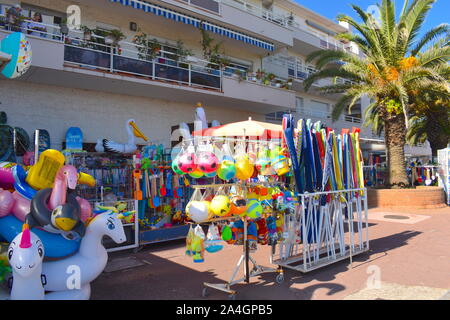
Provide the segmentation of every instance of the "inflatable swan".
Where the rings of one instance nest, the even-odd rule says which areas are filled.
[[[30,231],[28,225],[24,224],[23,231],[14,238],[8,250],[8,257],[13,273],[13,282],[11,294],[11,300],[86,300],[90,298],[90,282],[96,279],[105,268],[108,257],[106,249],[102,246],[102,239],[105,234],[110,237],[117,243],[123,243],[126,239],[121,219],[122,215],[108,211],[93,218],[87,226],[86,235],[82,240],[79,251],[74,255],[63,260],[47,262],[43,262],[45,248],[37,235]],[[53,291],[46,294],[45,291]]]

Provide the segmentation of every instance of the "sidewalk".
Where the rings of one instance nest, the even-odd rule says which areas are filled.
[[[348,260],[305,274],[285,269],[285,281],[281,284],[275,283],[275,273],[268,273],[252,279],[250,284],[238,284],[231,287],[238,292],[236,300],[256,299],[260,300],[289,299],[301,300],[322,299],[450,299],[450,208],[428,210],[387,210],[373,209],[369,210],[369,221],[370,251],[354,258],[351,268]],[[184,254],[185,244],[183,240],[150,245],[135,254],[130,251],[110,254],[111,265],[114,261],[132,259],[142,265],[127,269],[104,273],[92,283],[92,299],[145,299],[184,300],[202,299],[203,282],[221,283],[229,279],[232,271],[242,252],[242,247],[226,245],[222,251],[212,254],[206,253],[204,263],[193,263],[192,259]],[[265,266],[270,266],[269,261],[270,248],[266,246],[258,246],[258,250],[254,255],[257,262]],[[226,293],[210,289],[208,299],[227,299]],[[380,288],[373,280],[375,274],[379,274]],[[368,282],[375,284],[371,290],[367,288]],[[385,215],[404,219],[386,219]]]

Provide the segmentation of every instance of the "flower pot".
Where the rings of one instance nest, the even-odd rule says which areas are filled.
[[[84,32],[84,40],[87,41],[91,41],[92,37],[92,36],[91,32]]]

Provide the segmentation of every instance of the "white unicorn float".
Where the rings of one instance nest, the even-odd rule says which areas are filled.
[[[26,224],[22,233],[17,236],[10,245],[8,256],[13,272],[13,283],[11,295],[11,299],[18,300],[44,299],[53,300],[86,300],[90,298],[90,283],[99,276],[107,264],[108,254],[102,243],[102,239],[105,235],[111,237],[113,241],[119,244],[124,242],[126,238],[121,220],[123,215],[108,211],[96,216],[89,221],[83,238],[82,238],[79,251],[71,257],[57,261],[42,262],[44,254],[44,248],[39,238],[31,232]],[[46,296],[44,291],[50,291]]]

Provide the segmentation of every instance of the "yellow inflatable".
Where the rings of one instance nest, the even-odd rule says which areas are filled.
[[[30,168],[27,176],[26,181],[30,186],[36,190],[39,190],[47,188],[52,188],[54,183],[55,177],[59,169],[63,166],[65,162],[65,158],[63,154],[56,150],[48,149],[40,154],[38,162]]]
[[[250,163],[249,158],[247,155],[242,155],[236,159],[236,177],[240,180],[246,180],[253,176],[254,170],[254,165]]]

